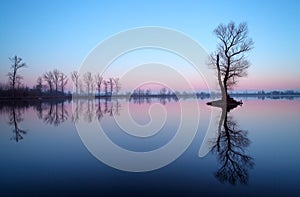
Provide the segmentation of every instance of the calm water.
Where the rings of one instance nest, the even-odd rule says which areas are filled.
[[[216,108],[212,122],[218,130],[219,121],[223,119],[220,130],[215,131],[215,137],[209,139],[204,143],[209,143],[208,154],[203,157],[199,157],[199,151],[206,134],[209,123],[212,107],[206,105],[207,100],[188,99],[182,102],[187,106],[198,105],[201,113],[197,133],[188,149],[177,159],[165,167],[152,171],[140,173],[121,171],[111,167],[96,159],[87,149],[83,143],[75,127],[75,123],[90,124],[99,120],[108,137],[116,144],[125,149],[137,152],[151,151],[163,146],[175,136],[180,118],[180,103],[173,100],[137,100],[128,102],[124,100],[113,101],[83,100],[71,102],[23,103],[10,104],[1,102],[0,109],[0,196],[27,195],[51,196],[58,195],[76,195],[80,196],[93,195],[147,195],[198,196],[203,194],[220,195],[224,194],[245,195],[259,194],[264,195],[284,195],[300,196],[300,120],[300,99],[279,99],[275,100],[267,99],[263,100],[243,98],[244,103],[242,107],[235,108],[228,113],[224,110]],[[154,103],[164,107],[166,115],[166,122],[159,132],[149,138],[140,138],[129,135],[122,131],[114,121],[114,116],[127,116],[125,106],[129,106],[129,110],[133,119],[143,126],[151,120],[149,110]]]

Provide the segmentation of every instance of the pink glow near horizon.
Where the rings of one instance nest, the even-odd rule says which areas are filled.
[[[279,79],[274,77],[262,78],[256,78],[252,77],[254,78],[245,78],[241,79],[237,85],[233,90],[239,91],[246,90],[254,90],[252,91],[261,90],[300,90],[300,78],[295,78],[283,77]],[[196,90],[203,91],[207,91],[208,89],[202,79],[191,79],[191,84],[194,88]],[[23,80],[22,80],[24,85],[31,88],[32,87],[36,85],[36,79],[31,79],[25,77],[25,75]],[[150,89],[155,91],[160,89],[162,87],[157,85],[153,85],[153,87],[150,85],[141,88],[146,90],[146,89],[150,88]],[[73,84],[70,78],[69,77],[69,81],[66,87],[66,91],[72,91],[73,89]],[[126,90],[127,89],[131,89],[124,84],[122,84],[123,88],[122,88],[121,92]],[[177,86],[178,87],[178,91],[184,91],[183,87],[181,87],[179,83]],[[218,89],[217,83],[216,82],[216,86],[212,88]],[[3,81],[2,79],[2,84],[3,82],[7,82],[7,80]]]
[[[266,91],[271,90],[300,90],[300,77],[296,75],[296,73],[288,75],[283,75],[276,73],[263,74],[261,73],[253,73],[254,71],[249,73],[249,77],[239,78],[237,86],[232,90],[239,91],[247,90],[251,91],[266,90]],[[42,74],[39,74],[34,71],[32,71],[28,68],[20,70],[20,75],[23,76],[22,82],[26,86],[31,88],[36,85],[36,81],[37,77]],[[193,73],[189,73],[188,79],[193,87],[196,91],[207,91],[208,89],[203,78],[200,76]],[[66,91],[73,91],[73,84],[71,80],[69,72],[63,72],[68,75],[69,80],[66,87]],[[133,91],[133,89],[130,84],[122,84],[121,92]],[[176,83],[176,79],[174,79],[174,83],[178,91],[185,91],[184,87],[182,87],[180,83]],[[2,73],[3,78],[1,79],[1,83],[7,83],[8,80],[6,75],[3,75],[6,73]],[[216,79],[215,87],[212,87],[213,91],[219,89],[218,84]],[[153,89],[154,91],[159,90],[156,86],[148,86],[147,88]],[[145,73],[141,76],[146,75]],[[111,75],[115,72],[111,73]]]
[[[234,90],[300,90],[300,78],[284,76],[280,78],[278,78],[274,76],[269,76],[271,77],[257,78],[253,77],[251,78],[247,78],[241,79],[237,86]]]

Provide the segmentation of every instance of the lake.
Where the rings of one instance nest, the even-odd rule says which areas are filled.
[[[85,100],[34,102],[0,102],[0,153],[1,157],[0,168],[0,196],[66,196],[119,196],[123,195],[150,196],[160,195],[169,196],[230,195],[281,195],[300,196],[300,98],[288,98],[274,99],[242,98],[243,105],[229,111],[206,105],[209,99],[179,99],[165,98],[141,99]],[[194,119],[198,119],[197,128],[194,130]],[[123,155],[117,150],[126,150]],[[132,120],[138,125],[130,125]],[[198,106],[199,113],[194,112]],[[180,113],[185,113],[183,118]],[[100,133],[99,124],[102,129]]]

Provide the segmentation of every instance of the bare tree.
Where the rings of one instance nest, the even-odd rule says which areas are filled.
[[[42,78],[43,77],[38,77],[36,82],[37,82],[36,88],[39,92],[40,97],[41,96],[43,84],[41,83],[43,83]]]
[[[59,78],[60,84],[62,95],[64,95],[64,89],[68,82],[67,74],[66,76],[64,73],[60,72]]]
[[[53,72],[53,82],[55,86],[55,92],[57,95],[58,91],[60,77],[60,71],[58,69],[54,69]]]
[[[93,80],[91,72],[86,72],[84,75],[84,81],[86,85],[87,89],[87,92],[89,96],[91,92],[90,92],[92,88]]]
[[[80,81],[79,83],[79,73],[77,71],[73,71],[71,74],[71,78],[75,86],[76,95],[78,95],[79,85]]]
[[[121,88],[121,86],[119,80],[119,78],[114,78],[115,90],[117,96],[119,92]]]
[[[160,96],[165,96],[167,92],[167,89],[164,87],[160,89]]]
[[[228,89],[237,84],[237,78],[247,76],[247,70],[250,64],[245,55],[249,51],[253,48],[253,42],[251,38],[248,38],[248,28],[246,23],[240,23],[237,27],[234,22],[230,22],[228,25],[220,24],[214,31],[215,34],[220,42],[218,44],[215,53],[211,55],[211,64],[217,71],[218,79],[220,87],[222,94],[222,99],[224,102],[227,98],[231,98],[228,95]]]
[[[113,78],[109,78],[110,90],[110,95],[112,95],[113,91],[114,81],[113,83],[114,79]]]
[[[13,90],[13,97],[15,97],[15,90],[16,84],[19,84],[22,77],[16,73],[21,68],[26,66],[26,63],[22,63],[22,58],[18,57],[19,56],[15,56],[11,58],[8,59],[12,62],[11,69],[12,67],[12,72],[8,72],[9,82]]]
[[[147,89],[146,92],[146,96],[150,96],[151,94],[151,89]]]
[[[93,77],[92,76],[91,85],[91,94],[94,94],[94,85],[95,85]]]
[[[101,85],[103,81],[103,77],[98,73],[95,77],[96,87],[97,85],[98,96],[100,96],[101,90]]]
[[[53,90],[53,73],[50,71],[49,71],[43,74],[44,81],[45,80],[46,81],[48,85],[50,90],[50,94],[52,94]]]
[[[80,79],[79,81],[79,85],[78,83],[79,87],[79,91],[81,95],[82,94],[84,93],[84,85],[82,81]]]
[[[105,96],[107,96],[108,90],[108,82],[105,80],[103,80],[104,88]]]

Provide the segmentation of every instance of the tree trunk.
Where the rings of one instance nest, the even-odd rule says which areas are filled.
[[[113,81],[110,77],[110,95],[112,95],[113,91]]]
[[[12,89],[13,87],[13,96],[15,99],[16,94],[15,96],[16,92],[15,88],[16,78],[16,71],[17,73],[16,67],[16,63],[15,66],[13,74]]]
[[[101,85],[102,84],[98,84],[98,95],[100,98]]]
[[[227,89],[225,81],[224,80],[224,85],[222,82],[220,67],[219,62],[219,55],[217,55],[217,63],[216,61],[217,69],[218,81],[221,91],[222,97],[222,101],[226,102],[227,96]]]
[[[228,98],[228,94],[227,83],[227,79],[224,79],[224,84],[223,82],[224,90],[224,96],[226,102]]]
[[[77,81],[75,86],[76,90],[76,96],[78,96],[78,86]]]

